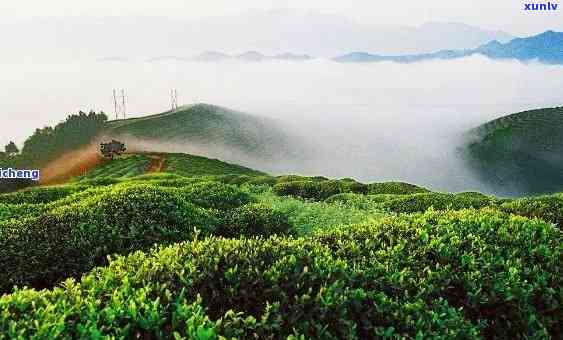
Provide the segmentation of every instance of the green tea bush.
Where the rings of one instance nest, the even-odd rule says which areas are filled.
[[[373,278],[384,290],[421,297],[426,301],[433,299],[445,299],[450,306],[461,309],[466,319],[482,328],[481,335],[487,338],[546,338],[561,333],[562,300],[561,289],[563,283],[560,262],[562,233],[545,222],[517,216],[509,216],[493,210],[463,210],[459,211],[436,212],[432,211],[419,215],[390,218],[375,225],[367,225],[350,230],[341,228],[333,231],[320,232],[317,238],[332,249],[337,256],[341,251],[349,265],[357,259],[374,264],[371,254],[375,254],[379,269],[387,273],[386,278]]]
[[[546,196],[524,198],[515,200],[501,204],[500,209],[507,212],[532,218],[539,218],[557,225],[561,228],[563,225],[563,195],[559,194]]]
[[[275,177],[267,176],[257,176],[247,181],[246,184],[250,185],[265,186],[271,186],[276,185],[277,181]]]
[[[17,192],[4,194],[0,194],[0,203],[13,204],[18,204],[27,203],[31,204],[46,203],[60,199],[78,191],[79,191],[85,187],[75,185],[68,185],[64,186],[38,187],[27,188]]]
[[[344,193],[340,194],[333,195],[324,200],[325,203],[340,204],[349,207],[364,210],[373,210],[380,209],[382,204],[379,204],[387,199],[398,197],[395,195],[369,195],[350,193]],[[386,199],[378,196],[388,196]]]
[[[399,213],[425,212],[430,206],[436,210],[445,210],[449,209],[453,210],[457,210],[469,208],[482,208],[491,205],[494,201],[493,199],[486,196],[480,197],[463,194],[459,195],[439,193],[422,193],[418,194],[402,195],[397,198],[385,201],[382,204],[383,208],[389,211]]]
[[[48,291],[19,290],[0,298],[0,333],[7,337],[84,338],[108,336],[124,338],[182,338],[216,339],[220,336],[228,338],[304,338],[327,339],[412,338],[470,339],[487,338],[548,338],[561,334],[560,324],[562,279],[560,273],[561,232],[547,223],[492,211],[460,211],[437,212],[389,218],[380,222],[319,232],[307,238],[273,237],[266,239],[226,239],[208,238],[156,249],[148,253],[137,252],[126,257],[114,257],[107,267],[99,268],[82,278],[79,284],[68,280],[63,287]]]
[[[0,260],[3,269],[0,273],[0,292],[7,292],[15,285],[28,285],[39,288],[48,287],[65,278],[78,275],[104,262],[106,255],[114,253],[125,253],[139,249],[144,249],[155,243],[172,242],[189,239],[193,236],[195,227],[205,234],[211,234],[217,224],[216,218],[210,213],[188,202],[180,195],[168,190],[145,186],[115,187],[105,193],[68,205],[59,207],[38,216],[16,220],[11,220],[0,223]]]
[[[284,182],[274,185],[273,190],[275,193],[281,196],[289,196],[300,197],[306,199],[311,199],[320,201],[336,194],[351,192],[349,193],[366,193],[367,189],[366,185],[354,181],[338,180],[316,181],[300,181]]]
[[[299,181],[315,181],[315,182],[328,180],[328,178],[321,176],[316,176],[310,177],[298,175],[282,175],[276,177],[276,181],[277,183],[281,183]]]
[[[148,181],[148,184],[161,187],[178,188],[184,188],[189,187],[200,181],[196,178],[180,178],[176,179],[170,179],[156,180],[152,180]]]
[[[251,202],[253,201],[250,195],[233,185],[229,185],[218,182],[200,182],[186,188],[183,192],[183,197],[197,205],[206,208],[211,208],[221,210],[226,210],[235,208]]]
[[[153,181],[174,180],[184,179],[187,178],[187,177],[176,174],[164,172],[156,172],[152,173],[149,173],[133,177],[127,180],[132,181]]]
[[[99,178],[94,178],[81,180],[78,182],[76,182],[80,185],[89,186],[106,186],[120,183],[122,181],[116,178],[107,178],[101,177]]]
[[[400,195],[407,194],[422,193],[429,192],[429,190],[412,184],[401,182],[384,182],[380,183],[371,183],[366,185],[368,186],[367,193],[370,194],[393,194]]]
[[[7,220],[13,218],[22,218],[26,216],[40,213],[44,208],[44,204],[32,204],[28,203],[16,204],[8,204],[0,203],[0,221]]]
[[[245,205],[232,210],[227,213],[221,226],[216,232],[216,234],[227,237],[234,238],[242,236],[250,237],[259,236],[268,236],[278,234],[291,234],[292,228],[286,215],[279,211],[277,211],[264,204],[255,203]]]
[[[324,201],[320,202],[312,201],[307,201],[297,198],[276,196],[271,190],[267,190],[254,195],[259,202],[267,205],[287,216],[296,234],[301,236],[310,234],[312,230],[323,228],[323,229],[337,226],[357,224],[378,218],[383,215],[383,211],[377,207],[377,211],[370,209],[360,209],[350,204],[346,204],[339,202],[328,203]]]

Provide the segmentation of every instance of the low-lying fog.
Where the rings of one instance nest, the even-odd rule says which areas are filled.
[[[125,88],[127,96],[127,110],[130,117],[165,111],[170,107],[170,88],[178,88],[180,104],[204,102],[254,114],[272,117],[291,125],[294,133],[314,139],[318,152],[306,162],[263,162],[245,159],[245,164],[275,173],[299,173],[324,175],[332,177],[353,177],[365,181],[402,180],[446,191],[478,190],[487,191],[466,169],[455,155],[463,132],[486,121],[506,114],[536,108],[563,105],[563,67],[494,61],[477,56],[453,61],[433,61],[411,64],[380,63],[358,64],[341,64],[324,60],[315,60],[301,63],[283,62],[244,63],[240,62],[210,63],[174,62],[96,62],[65,64],[0,64],[0,102],[2,106],[0,136],[2,145],[13,139],[19,144],[38,127],[53,124],[64,119],[66,115],[81,110],[103,110],[112,118],[113,112],[112,88]]]

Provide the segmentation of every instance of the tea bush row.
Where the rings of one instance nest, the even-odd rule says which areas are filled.
[[[507,212],[532,218],[540,218],[555,224],[562,228],[563,226],[563,194],[555,194],[553,195],[524,198],[506,202],[500,205],[500,209]]]
[[[23,204],[21,203],[33,204],[48,203],[57,200],[84,189],[84,186],[70,185],[66,185],[64,186],[40,187],[35,187],[24,189],[20,191],[4,194],[0,194],[0,203],[9,204]]]
[[[483,195],[481,196],[465,194],[426,193],[421,193],[417,194],[405,195],[383,201],[382,206],[385,210],[397,213],[406,213],[423,212],[432,207],[436,210],[445,210],[449,209],[453,210],[457,210],[469,208],[481,208],[494,205],[495,201],[494,199]]]
[[[389,218],[378,223],[323,231],[306,238],[274,237],[267,239],[226,239],[210,238],[159,248],[147,253],[138,252],[126,257],[114,257],[108,266],[97,269],[82,278],[81,283],[67,281],[63,287],[40,292],[24,289],[0,298],[0,333],[7,337],[80,338],[111,336],[122,338],[182,338],[217,339],[220,335],[229,338],[305,338],[328,339],[415,338],[474,339],[481,338],[548,338],[560,334],[562,280],[560,270],[561,232],[547,223],[490,211],[463,210],[455,212],[434,212]]]
[[[273,191],[280,196],[289,196],[298,197],[320,201],[336,194],[345,193],[367,193],[367,186],[357,182],[339,180],[313,181],[306,180],[304,181],[292,181],[279,183],[273,186]]]
[[[206,236],[214,233],[229,236],[240,234],[257,236],[289,232],[290,227],[285,216],[264,206],[244,205],[250,203],[250,196],[234,187],[214,182],[210,182],[186,189],[161,188],[144,184],[122,184],[108,188],[95,188],[69,197],[67,202],[55,202],[47,209],[23,218],[0,221],[0,259],[3,269],[0,275],[0,292],[7,292],[15,285],[26,285],[39,288],[48,287],[68,277],[76,276],[104,262],[106,255],[117,253],[123,254],[140,249],[144,249],[156,243],[168,243],[191,239],[196,231]],[[236,209],[229,213],[220,210]]]

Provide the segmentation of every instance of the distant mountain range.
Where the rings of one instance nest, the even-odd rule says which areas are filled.
[[[385,26],[379,23],[359,23],[343,15],[326,14],[313,11],[283,9],[279,10],[246,12],[225,16],[191,19],[181,17],[113,16],[92,17],[88,16],[48,17],[0,21],[0,40],[3,46],[0,61],[20,61],[24,55],[28,60],[43,61],[61,61],[85,59],[102,59],[106,57],[123,57],[146,60],[155,56],[190,56],[201,51],[211,51],[219,49],[226,51],[257,51],[272,56],[289,51],[294,51],[323,58],[331,58],[345,51],[363,51],[388,55],[395,55],[427,53],[444,49],[464,50],[493,41],[507,42],[515,37],[505,32],[451,22],[432,22],[414,26]]]
[[[537,61],[549,64],[563,64],[563,32],[546,31],[544,33],[526,38],[516,38],[506,43],[502,43],[495,40],[474,49],[460,50],[443,50],[432,53],[397,55],[393,56],[372,54],[364,52],[355,52],[340,56],[333,59],[338,62],[373,62],[390,61],[402,63],[409,63],[427,60],[438,59],[454,59],[479,54],[486,56],[492,59],[513,59],[525,62],[532,61]]]
[[[230,60],[235,60],[249,62],[259,62],[271,60],[300,61],[306,61],[314,58],[305,54],[300,54],[286,53],[269,56],[256,51],[248,51],[241,54],[233,55],[215,51],[207,51],[192,57],[181,57],[165,56],[152,58],[148,60],[149,62],[172,61],[187,61],[210,62],[218,62]]]
[[[429,53],[394,55],[371,54],[366,52],[354,52],[336,57],[331,60],[344,63],[356,63],[389,61],[401,63],[411,63],[434,59],[443,60],[460,58],[475,55],[483,55],[492,59],[512,59],[524,62],[536,61],[548,64],[563,64],[563,32],[547,31],[541,34],[525,38],[516,38],[504,43],[495,40],[473,49],[455,50],[441,50],[437,52]],[[250,51],[233,55],[215,51],[207,51],[192,57],[176,57],[170,56],[151,58],[149,62],[166,61],[185,61],[216,62],[230,60],[235,60],[247,62],[259,62],[272,60],[303,61],[314,59],[311,55],[303,54],[286,53],[269,56],[256,51]]]

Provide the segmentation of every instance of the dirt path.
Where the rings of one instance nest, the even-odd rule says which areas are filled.
[[[150,159],[150,164],[145,172],[147,173],[162,172],[165,170],[165,157],[161,154],[150,154],[146,156]]]

